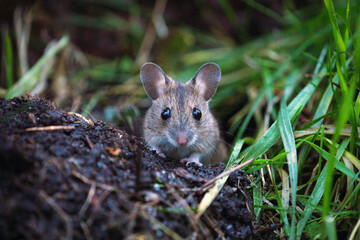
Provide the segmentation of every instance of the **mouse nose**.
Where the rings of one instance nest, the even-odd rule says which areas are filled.
[[[180,147],[181,146],[185,146],[188,142],[188,138],[186,134],[184,133],[179,133],[176,139],[176,140]]]

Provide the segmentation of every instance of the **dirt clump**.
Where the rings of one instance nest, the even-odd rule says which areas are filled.
[[[132,239],[140,237],[160,239],[170,239],[178,237],[200,239],[244,239],[251,236],[255,238],[266,238],[273,237],[273,226],[263,226],[254,221],[251,199],[246,194],[246,189],[249,184],[248,178],[244,172],[238,171],[232,174],[221,192],[200,220],[195,219],[193,210],[197,207],[204,193],[197,190],[206,182],[221,173],[224,168],[224,163],[201,168],[192,164],[186,166],[169,159],[162,159],[146,147],[140,139],[100,122],[92,122],[75,113],[70,113],[59,110],[45,99],[34,97],[23,97],[7,100],[0,98],[0,239]]]

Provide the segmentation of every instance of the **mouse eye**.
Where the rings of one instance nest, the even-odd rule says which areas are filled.
[[[163,120],[166,120],[171,117],[171,110],[168,108],[166,108],[162,111],[161,116]]]
[[[196,120],[200,120],[200,119],[202,116],[202,114],[200,110],[196,108],[194,108],[193,111],[193,116]]]

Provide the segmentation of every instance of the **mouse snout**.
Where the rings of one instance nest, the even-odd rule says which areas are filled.
[[[187,136],[186,132],[180,132],[177,134],[176,141],[179,146],[186,146],[189,140],[188,136]]]

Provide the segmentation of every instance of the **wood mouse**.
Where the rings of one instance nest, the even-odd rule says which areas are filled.
[[[209,103],[216,91],[221,77],[221,71],[219,66],[214,63],[207,63],[200,67],[195,76],[185,83],[176,81],[166,75],[162,69],[154,63],[148,62],[141,67],[140,76],[142,83],[147,94],[152,100],[152,105],[148,110],[145,117],[143,127],[144,137],[148,146],[157,152],[160,156],[164,156],[176,159],[187,164],[193,162],[200,166],[204,163],[213,163],[225,160],[227,153],[225,145],[221,140],[218,124],[216,120],[210,111]]]

